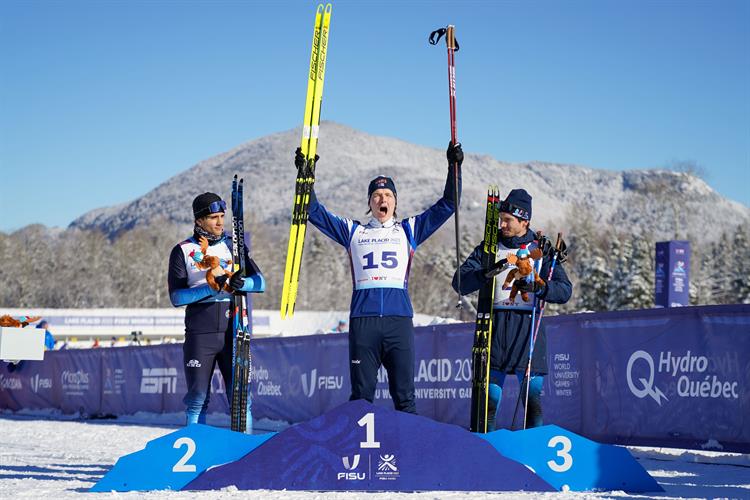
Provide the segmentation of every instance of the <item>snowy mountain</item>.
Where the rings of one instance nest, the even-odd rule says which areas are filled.
[[[605,231],[615,230],[636,233],[651,233],[657,238],[689,237],[694,240],[714,239],[729,226],[750,222],[750,208],[722,197],[700,179],[688,174],[662,170],[635,170],[620,172],[554,163],[506,163],[485,155],[474,155],[467,151],[464,167],[464,188],[460,222],[472,240],[479,240],[484,216],[484,201],[487,183],[497,183],[503,195],[516,186],[526,188],[534,198],[533,227],[551,233],[566,229],[566,216],[588,216]],[[247,217],[255,230],[288,226],[296,171],[293,165],[293,152],[299,143],[300,129],[295,129],[252,140],[229,151],[203,161],[172,178],[130,203],[93,210],[74,221],[70,227],[101,229],[112,235],[150,221],[164,219],[187,226],[192,224],[191,202],[194,195],[212,190],[227,199],[232,176],[236,173],[245,178]],[[336,123],[324,122],[321,127],[316,187],[319,199],[334,212],[353,218],[366,218],[366,185],[375,175],[384,174],[394,177],[398,193],[398,212],[401,217],[415,214],[432,204],[441,194],[447,169],[444,151],[417,145],[393,138],[370,135]],[[452,223],[442,229],[444,239],[452,230]]]

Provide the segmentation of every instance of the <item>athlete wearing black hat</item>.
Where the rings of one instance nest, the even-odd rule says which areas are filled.
[[[503,289],[503,284],[510,268],[497,275],[495,283],[493,328],[491,350],[488,413],[488,431],[495,430],[495,422],[501,399],[506,374],[515,374],[521,383],[528,363],[532,317],[533,295],[550,303],[566,303],[571,296],[572,286],[561,264],[557,262],[551,279],[542,286],[536,283],[522,284],[530,300],[524,301],[521,293],[510,300],[511,285]],[[525,189],[513,189],[500,204],[500,230],[497,261],[504,259],[510,253],[527,253],[538,245],[536,233],[529,228],[532,212],[532,197]],[[542,323],[534,348],[529,386],[528,411],[526,418],[526,428],[542,425],[541,393],[544,375],[548,373],[546,353],[546,334]],[[453,277],[453,288],[457,290],[457,273],[461,278],[461,294],[466,295],[478,290],[487,279],[481,263],[484,243],[480,242]],[[548,257],[544,255],[540,276],[547,278],[551,263]]]
[[[175,246],[170,253],[168,279],[170,299],[175,307],[186,306],[185,321],[185,341],[183,345],[183,362],[188,391],[183,400],[186,405],[186,424],[204,423],[210,398],[211,380],[215,365],[218,365],[227,388],[227,397],[231,399],[233,335],[230,317],[230,294],[212,289],[206,282],[206,270],[199,269],[196,265],[202,258],[199,241],[201,237],[208,241],[207,254],[219,257],[223,267],[228,270],[232,258],[231,241],[224,233],[224,222],[226,203],[215,193],[206,192],[197,196],[193,201],[192,206],[195,223],[193,235]],[[223,269],[216,269],[215,273],[217,284],[222,286],[227,282],[234,292],[263,291],[265,284],[263,276],[258,272],[243,278],[238,272],[228,279]],[[248,407],[247,423],[248,432],[252,432],[252,418]],[[247,269],[258,270],[249,258],[246,247]]]
[[[381,175],[372,180],[368,187],[368,205],[373,217],[367,222],[342,218],[328,211],[312,193],[309,208],[309,221],[326,235],[344,247],[350,260],[353,282],[349,327],[350,376],[352,391],[349,399],[374,399],[378,370],[382,364],[388,373],[390,395],[397,410],[415,413],[413,312],[408,290],[408,281],[412,258],[418,246],[433,234],[455,211],[453,171],[450,167],[443,194],[435,204],[420,215],[400,220],[396,219],[397,194],[394,179]],[[449,164],[459,164],[458,194],[461,192],[460,171],[463,155],[460,144],[450,144],[447,153]],[[298,149],[295,162],[299,168],[305,159]]]

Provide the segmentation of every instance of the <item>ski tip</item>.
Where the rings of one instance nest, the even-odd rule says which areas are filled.
[[[326,14],[330,14],[332,11],[332,5],[333,4],[329,3],[325,5],[325,9],[324,10]]]

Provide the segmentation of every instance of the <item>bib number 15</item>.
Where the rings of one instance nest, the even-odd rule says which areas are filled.
[[[375,252],[371,252],[362,256],[365,262],[363,266],[364,270],[376,269],[382,266],[383,268],[392,269],[398,267],[397,252],[393,251],[383,251],[380,256],[380,260],[379,264],[375,262]]]

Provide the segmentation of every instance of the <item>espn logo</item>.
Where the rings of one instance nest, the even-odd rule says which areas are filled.
[[[173,367],[169,368],[143,368],[140,389],[140,394],[160,394],[164,393],[171,394],[176,393],[177,375],[177,369]]]

